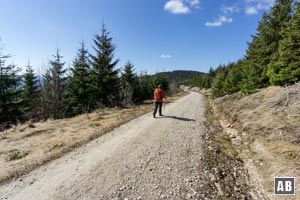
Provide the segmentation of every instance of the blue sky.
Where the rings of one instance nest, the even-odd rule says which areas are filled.
[[[255,34],[257,25],[263,11],[268,11],[272,4],[273,0],[0,0],[0,31],[1,43],[4,47],[3,53],[12,55],[8,62],[13,63],[22,68],[30,61],[37,73],[42,73],[47,67],[52,54],[59,48],[67,67],[70,67],[83,38],[88,48],[92,54],[93,36],[101,33],[102,22],[104,21],[116,46],[115,57],[121,59],[117,67],[122,68],[128,60],[133,63],[137,72],[146,71],[151,74],[160,71],[168,71],[181,69],[186,70],[195,70],[207,72],[210,67],[214,68],[221,64],[225,64],[231,61],[235,61],[244,56],[247,45],[251,40],[251,34]]]

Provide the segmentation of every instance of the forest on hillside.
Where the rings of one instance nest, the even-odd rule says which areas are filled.
[[[248,43],[248,47],[244,58],[232,63],[221,65],[215,69],[210,69],[208,74],[202,76],[198,76],[192,81],[192,85],[202,88],[212,88],[213,95],[216,97],[234,93],[240,91],[246,94],[249,94],[257,91],[257,89],[266,87],[272,85],[277,85],[281,86],[293,84],[300,81],[300,2],[295,0],[275,0],[274,4],[268,13],[264,13],[257,27],[257,32],[252,37],[252,41]]]
[[[200,76],[204,75],[205,73],[197,71],[187,70],[175,70],[171,72],[161,72],[156,74],[159,75],[166,77],[170,82],[175,82],[179,84],[185,85],[189,85],[192,80],[197,77]]]

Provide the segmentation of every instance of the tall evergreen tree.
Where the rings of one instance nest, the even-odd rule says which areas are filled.
[[[211,67],[210,67],[208,75],[207,74],[204,78],[204,86],[206,89],[211,88],[213,83],[213,79],[214,79],[216,75],[216,71]]]
[[[67,110],[66,99],[65,91],[66,81],[67,78],[65,77],[66,69],[63,69],[65,63],[61,61],[62,57],[59,52],[58,48],[55,55],[53,55],[53,60],[50,60],[50,68],[46,73],[44,76],[43,95],[43,99],[45,110],[44,108],[45,116],[46,118],[50,118],[57,119],[65,117],[65,111]]]
[[[119,76],[118,78],[119,69],[115,69],[117,64],[119,61],[118,59],[114,60],[114,51],[116,47],[112,42],[112,37],[109,36],[109,32],[106,29],[105,25],[103,23],[101,35],[96,34],[94,38],[94,42],[95,46],[93,48],[95,51],[95,55],[90,55],[91,60],[92,68],[91,74],[94,98],[96,104],[104,106],[114,106],[118,104],[119,96]]]
[[[242,71],[241,69],[243,62],[244,61],[240,60],[236,63],[229,63],[226,67],[228,71],[228,72],[224,81],[223,85],[224,93],[229,94],[231,94],[240,90],[240,86],[242,77]]]
[[[2,55],[2,49],[0,49],[0,124],[1,128],[6,127],[6,128],[11,124],[15,123],[22,120],[23,112],[23,101],[21,98],[21,79],[18,73],[20,69],[13,65],[5,66],[5,61],[10,55]]]
[[[192,86],[199,87],[199,88],[203,88],[204,86],[203,87],[203,82],[204,76],[202,75],[196,75],[192,80],[191,82]]]
[[[124,72],[122,74],[122,80],[123,80],[133,86],[135,84],[136,78],[136,74],[134,72],[134,67],[132,63],[128,61],[124,68]]]
[[[163,90],[168,91],[169,89],[169,82],[168,78],[164,75],[160,74],[156,74],[158,75],[155,75],[153,81],[154,87],[157,87],[160,83],[162,86]]]
[[[272,84],[279,85],[292,84],[296,82],[296,81],[300,81],[300,23],[300,2],[295,2],[292,16],[290,22],[286,23],[286,28],[281,30],[282,39],[279,44],[279,57],[278,61],[270,64],[268,74],[270,76],[270,80]]]
[[[141,73],[138,77],[138,90],[137,97],[136,101],[142,102],[140,101],[151,99],[153,98],[153,90],[155,86],[153,84],[153,80],[151,76],[146,73],[148,72],[141,72]]]
[[[271,60],[273,62],[275,62],[279,60],[279,44],[282,39],[283,39],[282,30],[284,30],[289,23],[291,17],[293,0],[275,0],[274,6],[272,7],[269,16],[270,14],[270,25],[268,30],[270,39],[272,41],[269,46],[271,53],[272,51]]]
[[[213,81],[212,88],[213,96],[218,97],[226,94],[226,91],[224,91],[224,83],[226,79],[228,73],[228,69],[224,66],[220,65],[215,71],[216,75]]]
[[[202,87],[206,89],[209,89],[211,87],[211,83],[213,78],[211,78],[209,74],[205,74],[202,78]]]
[[[280,42],[284,37],[283,32],[284,28],[285,30],[290,22],[290,21],[292,10],[292,4],[293,0],[276,0],[274,5],[270,13],[270,19],[271,17],[270,23],[269,32],[273,41],[269,46],[269,48],[274,51],[272,51],[271,61],[268,65],[268,75],[271,84],[276,84],[273,78],[274,78],[273,74],[275,73],[276,74],[277,69],[281,67],[280,64],[279,46]]]
[[[137,77],[135,73],[134,72],[134,66],[128,61],[124,68],[124,71],[121,76],[121,94],[122,104],[126,106],[128,104],[133,103],[133,98],[137,97],[135,95],[137,92]]]
[[[242,73],[241,75],[240,88],[242,92],[242,93],[249,94],[256,92],[258,88],[260,88],[262,87],[260,79],[261,81],[262,76],[261,71],[262,73],[261,68],[257,67],[257,64],[251,60],[245,60],[245,61],[241,69]]]
[[[26,119],[32,119],[37,117],[36,115],[37,109],[38,97],[39,89],[38,82],[37,78],[34,73],[33,68],[28,61],[28,65],[26,67],[26,71],[24,74],[24,85],[22,95],[24,99],[25,115]]]
[[[53,97],[52,93],[53,81],[52,77],[51,72],[50,70],[47,70],[43,76],[43,83],[41,93],[41,99],[42,109],[41,114],[44,119],[53,118],[53,106],[52,108],[53,102]]]
[[[70,103],[71,114],[74,115],[89,111],[89,107],[91,102],[91,86],[90,73],[91,69],[90,69],[88,53],[87,49],[85,47],[84,42],[81,42],[81,47],[78,51],[77,56],[73,62],[73,66],[71,70],[72,72],[72,76],[71,76],[68,89],[69,89]]]
[[[245,91],[255,91],[256,88],[260,88],[268,85],[268,78],[266,74],[267,70],[267,67],[270,62],[272,54],[274,50],[269,46],[273,43],[272,37],[268,32],[270,25],[270,16],[264,13],[260,22],[257,28],[257,34],[252,37],[252,42],[248,44],[248,48],[246,56],[246,60],[243,70],[243,79],[242,86]]]
[[[256,88],[266,87],[269,83],[269,76],[267,75],[268,67],[272,62],[276,62],[279,57],[278,55],[279,49],[278,49],[280,40],[282,39],[282,35],[280,34],[280,30],[284,29],[286,24],[289,20],[291,11],[292,0],[276,0],[269,14],[264,13],[260,22],[257,28],[257,34],[252,37],[252,41],[249,45],[247,52],[245,65],[243,67],[243,80],[241,85],[243,92],[249,93],[254,92]]]

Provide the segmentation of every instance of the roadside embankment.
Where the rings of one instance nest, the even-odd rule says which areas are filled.
[[[240,93],[229,95],[212,100],[212,109],[224,130],[231,139],[238,152],[238,156],[245,162],[245,166],[249,172],[251,184],[261,193],[261,196],[270,199],[285,199],[287,196],[274,196],[274,177],[300,177],[300,172],[299,168],[300,160],[300,122],[299,118],[300,114],[300,89],[295,85],[288,88],[278,87],[269,87],[261,90],[256,93],[249,95],[244,95]],[[288,199],[299,199],[300,195],[296,190],[296,195]]]

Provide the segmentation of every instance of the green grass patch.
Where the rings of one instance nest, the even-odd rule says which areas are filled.
[[[50,147],[49,151],[51,151],[62,148],[62,147],[66,146],[66,143],[62,142],[61,143],[55,144]]]
[[[7,158],[7,161],[11,161],[20,159],[28,155],[28,152],[26,152],[19,150],[13,150],[15,151],[11,152]]]
[[[216,137],[215,140],[221,151],[225,153],[228,156],[235,159],[239,158],[239,155],[235,148],[234,148],[232,143],[228,135],[223,133],[219,133]]]
[[[95,128],[101,126],[101,124],[96,122],[92,122],[88,125],[91,127]]]

